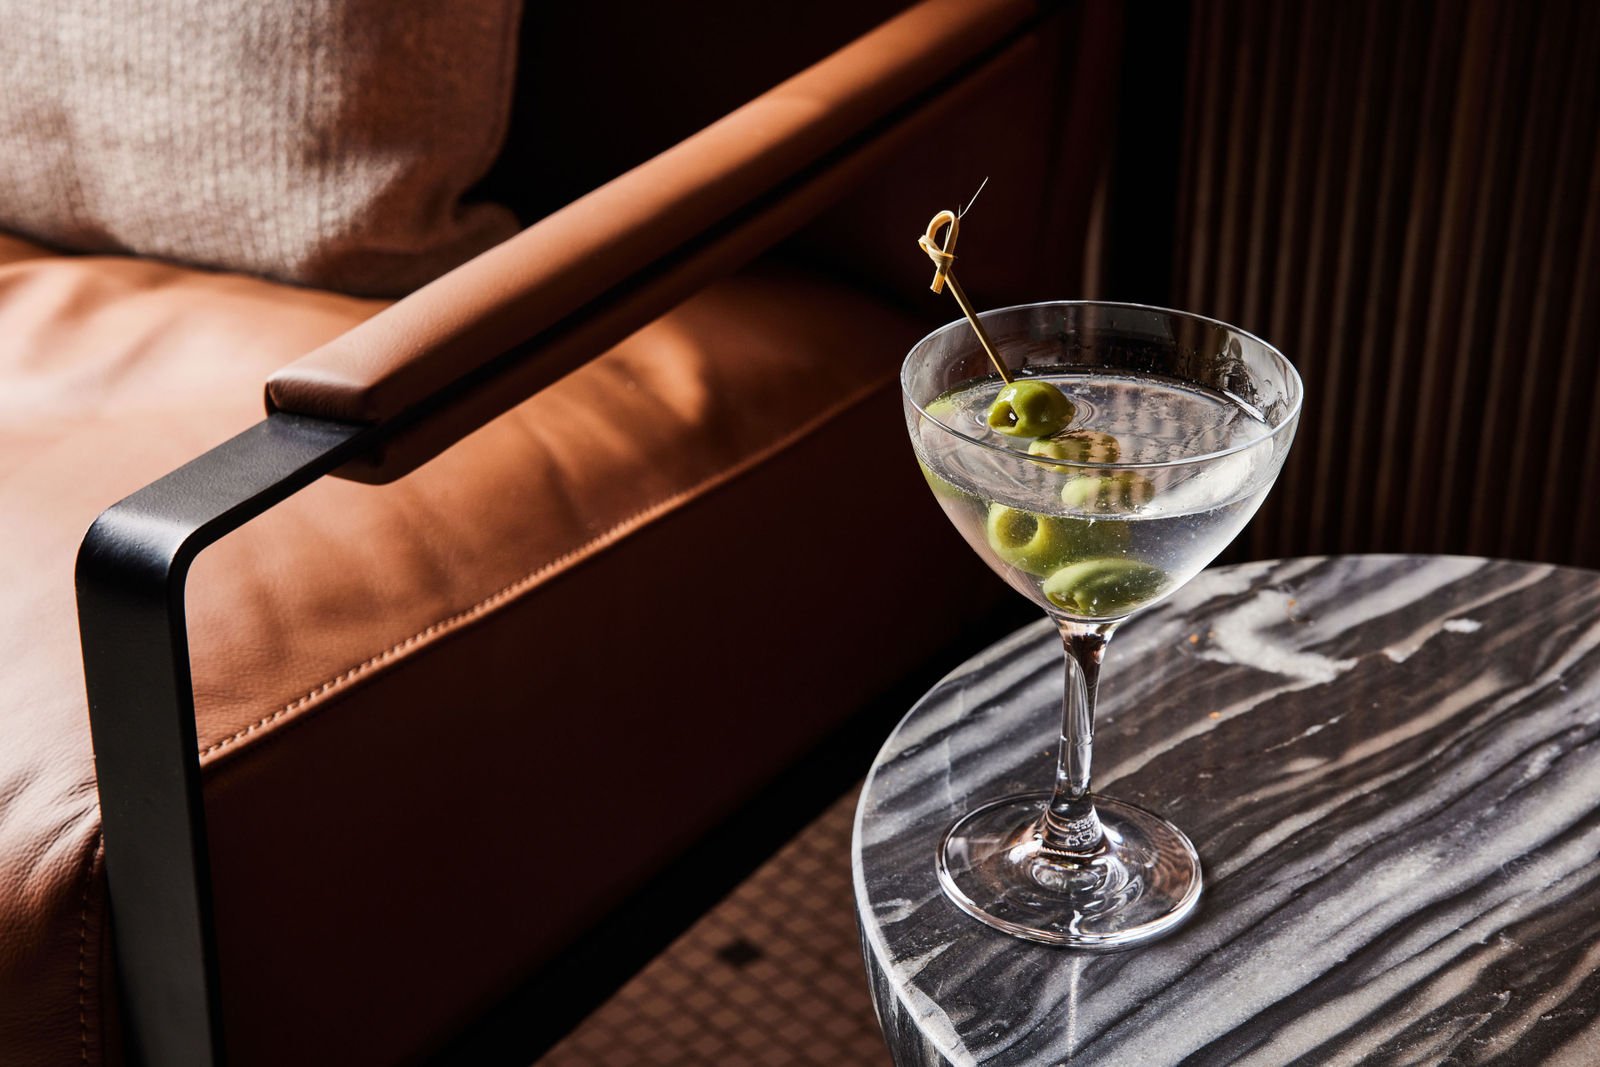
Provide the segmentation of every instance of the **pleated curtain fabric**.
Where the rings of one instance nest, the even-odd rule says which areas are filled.
[[[1581,0],[1452,2],[1199,0],[1192,7],[1173,301],[1253,330],[1281,345],[1307,379],[1307,403],[1300,436],[1282,478],[1240,547],[1249,556],[1388,550],[1479,554],[1600,566],[1600,97],[1600,5]]]

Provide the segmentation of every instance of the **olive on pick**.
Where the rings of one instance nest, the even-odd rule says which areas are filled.
[[[1058,388],[1048,382],[1033,380],[1016,380],[1006,385],[1000,390],[987,412],[987,423],[992,429],[1011,436],[1034,438],[1047,437],[1065,428],[1076,415],[1076,406]]]

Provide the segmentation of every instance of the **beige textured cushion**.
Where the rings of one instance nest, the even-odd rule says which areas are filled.
[[[505,135],[514,71],[520,0],[309,0],[238,4],[199,0],[0,0],[0,227],[69,250],[131,252],[362,294],[389,295],[412,289],[516,231],[515,219],[500,205],[461,203],[461,194],[489,168]]]

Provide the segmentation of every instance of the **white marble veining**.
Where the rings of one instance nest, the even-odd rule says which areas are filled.
[[[1171,938],[1124,953],[1093,955],[1012,940],[964,916],[939,893],[932,862],[939,835],[962,812],[1002,793],[1045,788],[1050,780],[1062,676],[1059,643],[1046,622],[1021,631],[937,685],[886,742],[863,791],[855,844],[856,888],[867,966],[897,1064],[1600,1063],[1600,575],[1575,570],[1450,557],[1348,557],[1247,565],[1210,572],[1120,632],[1105,660],[1095,787],[1169,816],[1194,838],[1205,864],[1206,892],[1196,918]]]

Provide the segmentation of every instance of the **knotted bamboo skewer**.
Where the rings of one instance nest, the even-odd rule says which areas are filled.
[[[945,209],[935,215],[929,224],[926,233],[918,239],[918,244],[934,263],[936,270],[930,287],[934,293],[941,293],[947,284],[989,358],[1005,383],[1011,384],[1013,379],[953,273],[954,250],[959,230],[960,215]],[[942,245],[938,241],[939,231],[947,226],[948,230]]]

